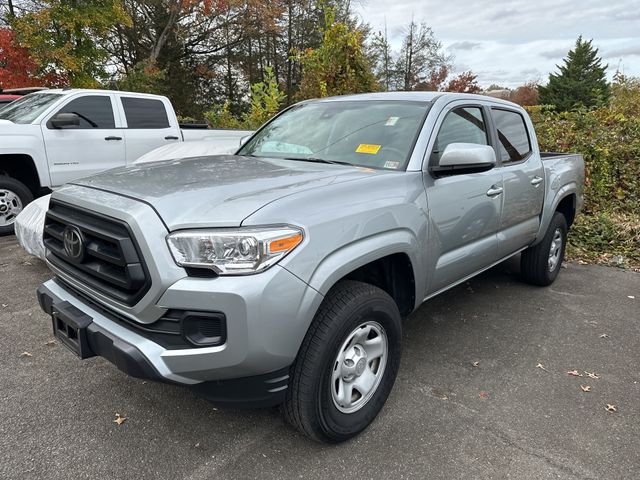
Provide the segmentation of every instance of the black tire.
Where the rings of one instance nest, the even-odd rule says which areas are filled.
[[[5,175],[0,175],[0,209],[7,208],[9,207],[3,205],[2,191],[8,191],[14,194],[19,198],[23,208],[33,200],[33,194],[23,183],[15,179]],[[14,231],[13,221],[16,219],[13,215],[5,219],[3,212],[0,212],[0,221],[9,223],[5,225],[0,224],[0,236],[12,235]]]
[[[521,276],[524,281],[531,284],[541,286],[547,286],[553,283],[558,275],[563,261],[566,246],[568,229],[566,219],[562,213],[556,212],[553,217],[550,223],[547,231],[542,241],[536,245],[525,250],[521,256]],[[559,257],[553,268],[550,267],[549,260],[551,247],[557,230],[561,234],[562,242],[559,251]]]
[[[283,408],[286,420],[306,435],[318,441],[333,443],[342,442],[360,433],[374,420],[386,401],[395,381],[400,363],[402,326],[400,313],[396,304],[388,294],[375,286],[355,281],[342,281],[330,290],[320,307],[306,335],[291,371],[291,379]],[[354,413],[344,413],[336,407],[332,394],[332,375],[337,365],[336,358],[344,342],[363,322],[373,322],[383,328],[387,343],[386,363],[376,387],[371,388],[371,396]]]

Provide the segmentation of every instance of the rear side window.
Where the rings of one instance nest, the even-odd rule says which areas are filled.
[[[460,107],[454,109],[447,114],[439,130],[431,156],[431,164],[437,165],[447,146],[452,143],[468,143],[484,145],[488,145],[488,139],[486,126],[481,107]]]
[[[122,97],[121,99],[124,110],[128,128],[133,129],[156,129],[167,128],[170,126],[164,103],[160,100],[140,98]]]
[[[519,113],[512,111],[493,108],[492,115],[497,130],[499,149],[502,162],[504,163],[521,161],[527,157],[531,151],[531,146],[524,118]]]
[[[79,129],[111,129],[115,128],[114,116],[111,102],[111,98],[107,96],[92,95],[75,99],[70,102],[60,109],[57,113],[74,113],[79,117],[80,121]]]

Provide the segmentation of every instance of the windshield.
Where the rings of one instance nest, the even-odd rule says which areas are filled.
[[[8,120],[20,124],[27,124],[33,122],[36,118],[61,97],[61,94],[53,93],[31,93],[7,105],[0,108],[0,119]]]
[[[294,106],[263,127],[252,139],[239,150],[238,155],[343,163],[374,168],[400,170],[406,167],[416,139],[430,106],[429,102],[401,101],[317,101]]]

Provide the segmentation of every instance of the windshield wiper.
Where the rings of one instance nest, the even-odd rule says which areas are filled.
[[[295,160],[311,162],[316,163],[335,164],[339,165],[354,166],[354,165],[348,162],[334,160],[330,160],[321,158],[311,157],[284,157],[284,159],[291,160]]]

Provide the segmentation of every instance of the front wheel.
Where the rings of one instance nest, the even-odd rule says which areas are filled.
[[[522,253],[521,260],[521,275],[524,281],[535,285],[546,286],[554,282],[560,270],[564,257],[568,229],[566,219],[562,213],[556,212],[552,218],[547,231],[542,241],[536,245],[527,249]]]
[[[286,419],[294,426],[310,437],[320,441],[331,442],[345,441],[361,432],[374,420],[384,404],[393,386],[399,367],[401,351],[401,317],[396,304],[386,292],[372,285],[353,281],[343,281],[336,285],[326,296],[304,340],[292,371],[291,381],[285,401],[284,412]]]
[[[0,236],[8,235],[13,233],[15,220],[18,214],[22,211],[25,206],[33,200],[33,196],[30,190],[21,182],[15,179],[5,175],[0,175]]]

